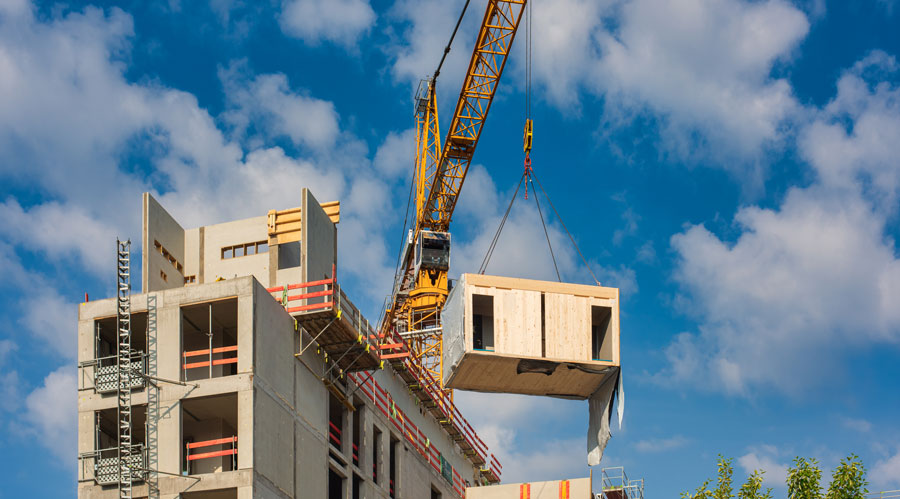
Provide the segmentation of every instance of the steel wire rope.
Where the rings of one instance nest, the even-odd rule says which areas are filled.
[[[523,173],[514,192],[511,200],[503,216],[496,232],[479,269],[479,274],[484,274],[493,252],[499,239],[500,234],[507,220],[512,207],[522,183],[526,176],[527,175]]]
[[[542,192],[547,199],[551,207],[570,239],[579,255],[584,263],[586,268],[597,285],[601,285],[599,281],[596,277],[574,238],[566,226],[562,218],[559,214],[552,202],[552,201],[537,177],[532,172],[531,176],[537,183]]]
[[[535,192],[534,198],[536,203],[539,215],[542,225],[545,236],[547,241],[551,256],[557,276],[559,282],[562,282],[560,273],[558,267],[554,252],[552,246],[546,224],[543,217],[537,193]]]

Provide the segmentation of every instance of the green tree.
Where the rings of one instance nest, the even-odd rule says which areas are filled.
[[[731,458],[726,459],[723,455],[719,454],[717,461],[717,468],[718,474],[717,487],[712,495],[716,499],[730,499],[734,498],[732,482],[733,480],[733,459]]]
[[[738,493],[738,499],[772,499],[772,489],[768,488],[762,493],[762,484],[764,471],[756,470],[748,477],[746,482],[741,487]]]
[[[708,486],[711,480],[708,479],[699,486],[693,494],[686,491],[681,493],[680,496],[681,499],[714,499],[713,492],[708,489]]]
[[[819,467],[817,460],[798,457],[793,460],[793,467],[788,469],[787,483],[788,489],[788,499],[823,499],[820,483],[822,473]]]
[[[852,454],[841,461],[840,465],[834,470],[831,483],[826,494],[826,499],[863,499],[868,492],[867,488],[866,471],[864,466],[858,456]]]

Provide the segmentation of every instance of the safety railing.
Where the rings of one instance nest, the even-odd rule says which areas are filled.
[[[118,391],[119,378],[118,373],[118,356],[111,355],[79,363],[79,368],[83,370],[93,368],[93,385],[96,392],[102,394]],[[139,389],[146,386],[147,360],[147,354],[140,352],[134,352],[131,357],[131,367],[132,375],[123,382],[123,388],[127,386],[132,389]]]
[[[356,373],[352,373],[347,376],[358,386],[358,390],[367,398],[372,401],[375,407],[405,439],[426,461],[438,473],[446,472],[447,463],[445,460],[442,467],[442,454],[434,443],[409,419],[404,411],[396,404],[388,391],[381,387],[379,383],[370,377]],[[451,469],[453,489],[461,496],[463,495],[466,485],[464,480],[456,469]],[[499,462],[494,457],[492,461],[499,469]],[[373,476],[377,475],[377,469],[373,464]]]
[[[276,300],[279,300],[289,313],[299,312],[330,308],[334,306],[335,277],[335,266],[332,266],[332,277],[330,278],[307,282],[267,288],[268,292],[276,295]],[[321,297],[322,301],[318,303],[308,303],[294,306],[290,306],[291,302],[312,299]],[[288,293],[295,290],[306,290],[306,292],[292,295]]]
[[[197,442],[190,442],[186,444],[186,450],[187,474],[191,475],[191,463],[197,460],[227,456],[232,456],[232,470],[237,470],[237,436],[233,436],[223,438]],[[217,446],[225,447],[219,450],[192,453],[192,450],[201,449]]]
[[[237,345],[212,348],[183,352],[183,369],[186,380],[187,370],[207,367],[209,370],[209,377],[212,378],[213,374],[212,367],[221,365],[234,364],[238,363],[237,353],[238,349]],[[202,357],[207,356],[207,360],[194,362],[187,362],[191,358]],[[215,356],[234,352],[234,357],[212,358]]]
[[[340,429],[333,423],[329,420],[329,441],[331,445],[335,447],[339,450],[341,450],[341,439],[342,433]]]
[[[499,478],[500,472],[500,467],[494,468],[488,458],[488,450],[487,446],[449,397],[440,389],[440,384],[431,374],[412,362],[406,357],[403,361],[405,368],[416,380],[417,384],[421,389],[419,397],[426,395],[437,407],[442,417],[438,422],[460,433],[475,452],[488,467],[487,469],[492,470]],[[392,341],[403,344],[402,349],[408,351],[402,339],[394,332]],[[493,463],[500,465],[495,457]]]
[[[629,499],[643,499],[643,479],[638,479],[630,480],[625,472],[624,467],[610,467],[601,469],[601,491],[600,498],[605,499],[622,499],[623,496]]]
[[[339,376],[343,370],[367,370],[385,358],[382,354],[374,324],[369,322],[347,296],[333,277],[326,279],[303,283],[283,285],[266,289],[289,313],[302,315],[298,319],[305,327],[309,327],[307,320],[314,324],[309,332],[316,343],[326,345],[328,354],[335,358],[345,359],[344,363],[340,363]],[[361,347],[367,357],[353,362],[353,356],[345,357],[349,350],[359,351]],[[292,305],[293,302],[321,298],[321,302]],[[348,350],[342,351],[328,346],[334,343],[345,345]],[[347,335],[352,335],[357,344],[350,346],[345,343]],[[295,290],[307,291],[299,294],[290,294]],[[323,314],[333,314],[323,320]],[[330,325],[334,321],[338,321],[339,325]]]
[[[118,483],[119,475],[119,447],[114,447],[85,453],[79,455],[80,467],[80,479],[91,479],[87,471],[92,469],[94,481],[99,485],[108,485]],[[147,450],[143,444],[136,444],[131,447],[131,454],[127,463],[132,472],[132,481],[144,481],[147,476]]]

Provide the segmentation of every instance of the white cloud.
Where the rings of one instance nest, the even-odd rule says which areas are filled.
[[[85,9],[44,23],[25,11],[17,19],[0,18],[0,90],[17,98],[0,100],[0,176],[13,185],[27,185],[49,201],[27,206],[12,198],[0,204],[0,235],[18,247],[48,254],[54,261],[79,263],[99,277],[108,273],[114,236],[137,238],[140,228],[139,193],[150,189],[186,228],[259,215],[273,208],[297,206],[301,187],[309,187],[321,201],[341,199],[346,203],[341,226],[341,255],[351,276],[390,275],[391,260],[379,246],[382,231],[398,216],[393,208],[392,181],[402,168],[390,150],[411,136],[408,132],[389,135],[376,158],[379,175],[372,176],[372,158],[365,143],[340,129],[340,120],[332,104],[292,88],[283,74],[252,75],[239,63],[221,72],[228,107],[221,119],[233,129],[237,142],[225,134],[193,95],[151,83],[129,83],[124,76],[133,31],[131,18],[120,10]],[[268,147],[268,142],[283,135],[309,153],[294,157],[278,147]],[[131,168],[126,159],[134,147],[147,164]],[[384,290],[370,290],[380,298]]]
[[[699,224],[671,238],[679,259],[675,276],[691,300],[684,302],[700,320],[699,333],[679,335],[666,350],[670,365],[661,376],[744,395],[763,388],[798,394],[811,385],[822,382],[835,367],[838,356],[877,344],[900,344],[900,265],[893,240],[886,236],[887,223],[897,212],[896,195],[900,182],[896,157],[900,156],[900,90],[885,83],[867,84],[866,75],[896,68],[891,60],[875,56],[854,67],[841,80],[836,98],[818,115],[816,121],[801,132],[801,150],[819,177],[810,187],[790,189],[779,208],[743,207],[734,218],[741,234],[732,242],[723,241]]]
[[[349,48],[354,46],[360,37],[374,25],[376,16],[368,0],[283,0],[280,21],[281,27],[285,34],[301,39],[310,44],[316,45],[323,41],[329,41]]]
[[[465,0],[396,0],[386,15],[398,26],[404,26],[401,33],[391,33],[392,41],[383,49],[392,61],[391,72],[394,81],[408,83],[414,91],[421,79],[432,76],[436,70]],[[483,17],[482,4],[472,3],[469,8],[455,38],[451,51],[447,56],[440,73],[437,87],[438,107],[446,113],[455,105],[472,51],[480,22]]]
[[[67,300],[59,294],[57,290],[46,283],[37,283],[30,291],[26,293],[20,303],[22,314],[18,322],[34,338],[42,340],[58,355],[66,359],[74,359],[76,355],[77,337],[77,304]]]
[[[66,365],[52,372],[44,379],[44,384],[29,394],[25,400],[26,411],[23,417],[25,427],[56,457],[67,466],[71,466],[77,449],[76,440],[76,378],[75,367]]]
[[[280,74],[268,74],[251,77],[246,74],[246,63],[233,63],[230,68],[220,71],[220,77],[223,83],[230,108],[222,117],[233,127],[238,138],[242,138],[251,124],[265,133],[266,138],[286,136],[296,145],[302,145],[318,149],[333,147],[340,132],[337,113],[332,103],[294,92],[290,89],[286,75]]]
[[[872,428],[872,423],[864,419],[858,418],[842,417],[841,420],[842,425],[850,429],[860,432],[869,432]]]
[[[763,485],[770,487],[783,487],[786,479],[788,466],[778,462],[777,450],[771,446],[762,446],[757,449],[753,449],[746,454],[738,458],[738,463],[748,475],[758,470],[765,472],[763,476]]]
[[[900,450],[896,454],[886,459],[876,462],[868,476],[868,477],[875,485],[879,486],[883,489],[887,489],[893,487],[900,487]]]
[[[411,178],[415,163],[416,142],[415,129],[408,129],[401,132],[389,132],[382,144],[377,150],[374,160],[374,166],[385,175],[391,177],[400,177],[406,179]]]
[[[584,402],[532,396],[457,391],[455,402],[473,425],[479,435],[503,465],[502,478],[505,483],[528,482],[571,478],[587,475],[585,437],[560,439],[533,438],[534,433],[542,431],[540,426],[550,421],[558,422],[574,413],[580,415],[579,420],[583,420],[583,429],[587,430],[587,408]],[[583,453],[577,449],[585,449]]]
[[[682,447],[688,443],[688,439],[680,435],[677,435],[669,438],[651,439],[646,439],[638,441],[635,445],[635,449],[641,452],[651,453],[664,452],[676,449]]]
[[[732,158],[754,158],[764,147],[780,141],[779,129],[799,110],[788,80],[769,77],[777,60],[787,58],[808,32],[809,24],[804,14],[785,1],[746,2],[737,0],[635,0],[622,6],[619,30],[597,34],[603,56],[592,77],[597,89],[607,95],[607,112],[630,114],[636,109],[648,109],[660,117],[665,146],[680,157],[689,158],[699,149],[714,157],[726,150]],[[698,142],[693,136],[697,131],[704,137]]]

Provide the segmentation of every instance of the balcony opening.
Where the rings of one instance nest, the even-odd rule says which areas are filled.
[[[396,493],[398,486],[397,478],[398,466],[399,439],[391,434],[389,450],[389,496],[392,498],[396,497]]]
[[[118,358],[118,325],[116,317],[94,320],[94,385],[98,394],[117,392],[118,376],[117,366]],[[132,377],[130,385],[133,390],[145,386],[146,380],[139,374],[146,374],[147,352],[147,312],[140,312],[131,314],[131,357],[132,367],[137,374]]]
[[[328,499],[342,499],[345,497],[343,493],[345,479],[333,469],[329,468],[328,473]]]
[[[181,404],[182,420],[182,469],[188,474],[218,473],[237,469],[237,450],[239,444],[237,406],[237,393],[182,400]]]
[[[360,476],[355,473],[354,472],[352,482],[352,499],[361,499],[361,489],[363,480]]]
[[[181,307],[183,377],[185,381],[191,381],[233,375],[237,373],[237,330],[238,318],[236,297],[224,300]]]
[[[379,484],[380,476],[382,449],[383,443],[381,430],[377,426],[373,426],[373,438],[372,457],[373,481],[377,484]]]
[[[472,294],[472,301],[473,333],[473,349],[479,350],[494,351],[494,315],[493,296],[487,295]]]
[[[352,413],[352,463],[358,467],[360,464],[360,455],[361,451],[360,446],[362,441],[361,426],[362,413],[364,405],[360,400],[356,404],[356,409]]]
[[[328,431],[328,440],[332,447],[342,454],[343,451],[343,436],[344,430],[343,426],[345,410],[345,406],[329,391],[328,422],[329,420]]]
[[[591,329],[592,338],[591,345],[591,356],[592,360],[605,361],[612,362],[612,334],[610,334],[612,327],[612,310],[610,307],[592,306],[591,311],[592,316]]]
[[[119,421],[117,408],[111,408],[95,412],[95,479],[99,485],[104,485],[118,483],[118,453],[119,449],[118,432]],[[147,405],[135,405],[132,409],[132,427],[131,464],[136,470],[132,478],[138,480],[144,480],[147,467],[146,436],[146,421]]]

